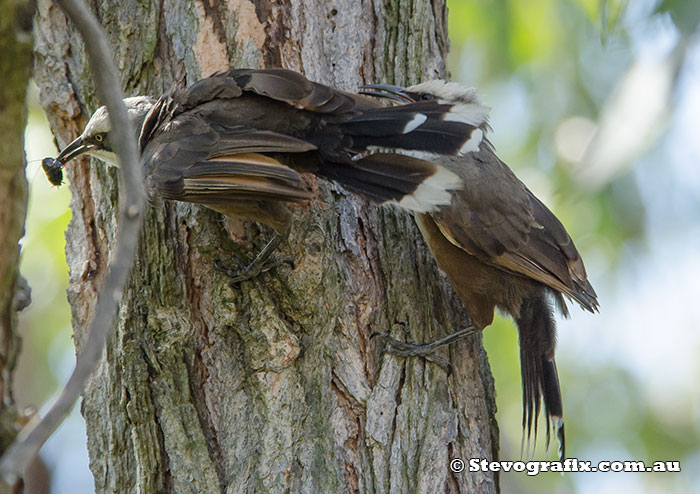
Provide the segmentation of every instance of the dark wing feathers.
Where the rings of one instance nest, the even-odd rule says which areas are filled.
[[[198,162],[176,174],[171,173],[167,163],[160,168],[160,172],[156,176],[158,189],[164,198],[210,205],[223,204],[229,202],[245,200],[276,200],[290,202],[309,201],[312,196],[304,187],[303,182],[297,172],[265,156],[249,153],[240,155],[233,155],[219,158],[215,161],[206,161]]]
[[[187,169],[184,178],[204,178],[216,176],[241,176],[246,175],[252,177],[257,176],[286,182],[302,187],[303,183],[299,174],[295,171],[266,156],[253,153],[246,153],[235,155],[221,156],[202,162]]]
[[[354,135],[352,141],[353,149],[360,150],[371,146],[409,150],[425,151],[437,154],[452,155],[458,154],[464,145],[470,138],[475,128],[464,124],[452,122],[441,122],[428,122],[410,132],[393,134],[381,128],[375,131],[368,125],[365,129],[366,134]],[[387,123],[392,128],[401,125],[405,126],[408,122]],[[372,131],[377,132],[381,136],[367,135]]]
[[[444,120],[454,106],[433,101],[365,111],[340,125],[344,132],[353,137],[353,145],[360,149],[371,146],[393,147],[402,149],[428,151],[441,154],[451,155],[458,154],[466,142],[472,137],[472,133],[480,127],[456,121]]]
[[[196,178],[183,178],[183,200],[211,205],[227,203],[244,199],[255,200],[276,200],[290,202],[301,202],[310,200],[313,196],[307,191],[277,180],[244,174],[242,175],[214,175]]]
[[[185,90],[174,90],[160,99],[146,118],[140,141],[146,173],[151,191],[161,191],[167,198],[178,199],[180,194],[189,194],[185,200],[198,200],[185,189],[197,189],[197,198],[206,199],[204,191],[216,190],[217,197],[224,197],[223,190],[238,191],[245,189],[240,183],[233,184],[222,177],[239,176],[244,163],[235,159],[220,159],[221,155],[239,155],[243,153],[265,153],[278,155],[287,164],[314,171],[374,200],[401,202],[404,197],[421,192],[402,203],[403,207],[423,212],[450,201],[447,189],[459,186],[455,175],[445,171],[422,190],[419,185],[437,173],[438,165],[415,159],[377,154],[364,156],[369,146],[422,150],[453,153],[469,137],[468,126],[458,122],[442,121],[450,106],[426,101],[415,105],[420,112],[399,108],[384,107],[375,99],[343,92],[310,81],[298,73],[281,69],[262,70],[238,69],[216,74],[199,82]],[[289,191],[289,200],[296,200],[297,193]],[[215,182],[205,181],[206,177],[216,177]],[[185,182],[188,173],[194,174]]]
[[[400,201],[403,197],[413,194],[420,185],[427,179],[437,173],[438,167],[434,163],[403,155],[383,153],[377,153],[348,164],[327,164],[319,170],[319,174],[325,177],[336,181],[352,191],[358,192],[377,202]]]
[[[316,146],[306,141],[288,135],[266,130],[259,130],[240,125],[235,127],[215,126],[211,127],[218,134],[219,139],[211,155],[237,153],[255,152],[284,153],[300,153],[315,150]]]
[[[435,163],[403,155],[384,153],[378,153],[368,156],[353,163],[353,168],[375,174],[379,176],[390,177],[398,176],[407,182],[417,186],[424,182],[427,178],[437,173],[439,167]]]
[[[225,73],[220,73],[201,80],[184,90],[177,90],[173,91],[168,95],[174,99],[183,111],[188,111],[207,102],[217,99],[232,99],[240,97],[244,92],[235,78],[228,77]]]
[[[586,271],[582,260],[571,238],[557,217],[538,199],[528,190],[532,202],[535,219],[543,228],[534,231],[533,235],[552,245],[560,251],[566,260],[566,265],[571,276],[572,282],[575,288],[570,295],[578,301],[582,306],[591,311],[597,310],[598,305],[597,296],[593,288],[587,279]]]
[[[252,152],[253,150],[278,152],[282,149],[309,150],[308,145],[296,139],[266,131],[261,133],[255,129],[236,128],[234,133],[242,137],[238,140],[229,135],[223,136],[201,118],[176,118],[167,124],[171,127],[168,132],[161,132],[148,143],[142,154],[142,160],[147,178],[149,194],[153,197],[160,196],[166,199],[194,202],[210,205],[230,201],[271,199],[292,202],[308,200],[310,196],[297,172],[270,157]]]
[[[264,130],[276,130],[299,137],[302,132],[307,140],[324,144],[324,153],[332,152],[340,155],[349,151],[360,152],[371,146],[428,151],[447,154],[458,154],[477,127],[447,118],[453,105],[431,101],[421,102],[395,107],[385,107],[375,99],[338,90],[310,81],[300,74],[285,69],[268,69],[264,70],[236,69],[214,75],[198,82],[186,90],[174,91],[162,98],[158,105],[164,110],[158,119],[148,117],[149,128],[162,124],[165,118],[171,119],[184,112],[197,111],[209,120],[231,125],[244,124]],[[270,118],[270,113],[275,111],[275,107],[269,105],[270,100],[283,103],[306,114],[284,114],[285,120],[297,118],[305,123],[286,123],[278,129],[281,124]],[[341,138],[340,134],[351,136],[350,140]],[[253,94],[262,97],[250,101]],[[226,106],[233,100],[237,106]],[[278,107],[276,111],[290,111]],[[260,120],[261,111],[265,118]]]
[[[331,88],[325,85],[310,81],[300,74],[284,69],[268,69],[264,70],[253,70],[241,75],[233,74],[243,91],[251,91],[257,94],[290,104],[295,107],[320,113],[344,113],[359,109],[377,107],[381,106],[369,98],[359,95],[349,93]]]
[[[296,72],[283,69],[269,69],[265,70],[252,70],[240,75],[234,72],[229,74],[235,79],[243,90],[253,91],[261,95],[287,102],[293,102],[301,100],[309,96],[313,91],[313,83],[302,75]]]

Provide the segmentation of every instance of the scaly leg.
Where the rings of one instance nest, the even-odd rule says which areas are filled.
[[[215,268],[225,273],[229,278],[229,284],[236,284],[256,277],[261,274],[270,270],[275,267],[285,263],[289,263],[293,266],[292,260],[286,258],[278,259],[269,259],[272,254],[286,237],[286,236],[275,232],[273,237],[258,253],[253,260],[246,264],[235,258],[234,259],[238,266],[244,265],[244,267],[232,268],[220,260],[215,261]]]
[[[234,257],[235,267],[231,266],[229,262],[221,260],[215,261],[215,268],[229,276],[229,284],[233,285],[256,277],[283,263],[289,263],[293,268],[293,261],[287,258],[275,259],[270,259],[271,255],[288,236],[291,226],[291,214],[285,206],[274,201],[263,202],[259,201],[250,201],[248,202],[233,202],[224,207],[216,208],[221,212],[230,216],[251,219],[265,224],[275,229],[275,234],[256,255],[252,261],[242,260]]]
[[[412,357],[416,356],[421,357],[438,365],[450,375],[452,371],[451,364],[444,358],[434,355],[435,350],[443,346],[476,333],[479,331],[475,326],[470,325],[447,336],[437,340],[421,344],[400,341],[392,337],[387,333],[376,332],[371,335],[371,337],[378,337],[385,341],[386,345],[382,353],[388,353],[392,355],[404,357]]]

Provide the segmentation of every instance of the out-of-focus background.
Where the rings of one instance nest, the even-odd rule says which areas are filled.
[[[559,323],[558,365],[564,394],[568,454],[583,460],[681,461],[682,473],[548,473],[533,477],[520,473],[501,474],[502,492],[609,493],[629,492],[700,493],[700,293],[700,2],[696,0],[492,0],[449,0],[451,47],[449,65],[453,79],[478,87],[484,101],[492,108],[492,140],[499,154],[564,223],[581,252],[601,302],[601,314],[591,315],[572,306],[572,318]],[[31,95],[26,144],[31,195],[26,237],[23,241],[22,272],[33,288],[32,306],[20,315],[23,349],[15,384],[20,404],[45,404],[66,380],[74,363],[69,308],[66,301],[67,273],[63,250],[65,228],[69,219],[69,189],[51,187],[42,174],[39,159],[57,154],[34,90]],[[502,460],[520,460],[521,389],[516,330],[510,320],[500,319],[485,332],[485,342],[496,384]],[[84,426],[77,409],[41,452],[52,473],[52,493],[94,492],[87,457]],[[543,440],[539,442],[536,458],[544,458]]]

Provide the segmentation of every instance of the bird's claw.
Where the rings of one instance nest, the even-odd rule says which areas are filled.
[[[434,363],[441,367],[446,372],[448,376],[452,373],[452,367],[447,359],[434,355],[436,349],[440,347],[474,334],[478,332],[477,328],[472,325],[470,325],[444,337],[424,344],[419,344],[401,341],[391,337],[389,333],[375,332],[370,335],[370,339],[378,337],[385,341],[385,346],[381,353],[383,354],[388,353],[392,355],[404,357],[412,357],[417,356]]]
[[[375,332],[370,335],[370,338],[378,338],[384,341],[385,345],[380,354],[381,355],[388,354],[401,357],[420,357],[426,361],[432,362],[442,368],[449,377],[452,373],[452,367],[449,361],[442,357],[435,355],[435,349],[430,343],[426,344],[418,344],[401,341],[392,337],[387,333],[379,332]]]
[[[251,262],[246,262],[234,256],[232,259],[236,266],[232,266],[225,261],[218,259],[214,262],[214,267],[223,273],[229,278],[228,283],[233,286],[245,281],[252,279],[281,265],[286,264],[293,270],[295,266],[294,261],[290,258],[281,256],[273,259],[268,259],[261,263]]]

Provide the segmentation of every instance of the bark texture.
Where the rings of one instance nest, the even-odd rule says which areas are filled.
[[[391,330],[396,337],[419,341],[434,339],[468,323],[468,318],[444,279],[439,274],[409,214],[375,207],[332,185],[318,182],[318,199],[311,209],[294,209],[294,230],[279,254],[294,259],[295,267],[282,266],[234,289],[212,268],[213,260],[252,255],[271,233],[254,224],[228,222],[205,208],[172,203],[147,212],[139,254],[120,313],[120,321],[99,368],[85,392],[82,408],[87,424],[91,465],[98,493],[160,492],[193,493],[496,492],[498,483],[492,474],[452,473],[448,467],[451,458],[495,458],[497,447],[492,381],[479,337],[445,349],[454,367],[453,376],[431,363],[382,355],[371,333]],[[446,75],[443,59],[447,46],[446,9],[442,0],[383,1],[333,0],[328,2],[259,0],[193,1],[105,0],[91,5],[109,34],[126,93],[158,95],[175,82],[188,84],[226,67],[280,66],[299,70],[312,79],[352,90],[367,80],[406,83]],[[117,200],[116,174],[99,162],[85,162],[70,167],[73,217],[67,236],[71,302],[78,352],[110,257]],[[43,104],[61,146],[75,137],[96,105],[81,43],[55,4],[41,0],[35,49],[37,79]]]
[[[16,331],[16,313],[30,303],[30,295],[26,283],[19,275],[19,240],[23,237],[27,205],[27,181],[25,175],[24,132],[27,119],[25,101],[32,63],[32,20],[35,6],[30,2],[3,2],[0,6],[0,72],[2,79],[0,86],[0,213],[0,454],[8,447],[27,418],[16,411],[12,387],[12,378],[20,347],[20,338]]]

